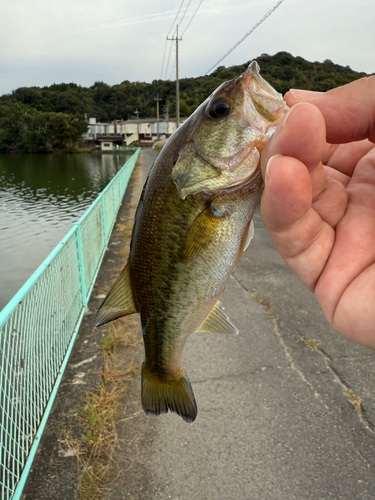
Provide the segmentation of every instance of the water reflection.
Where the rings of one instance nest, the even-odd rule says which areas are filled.
[[[86,154],[36,155],[0,155],[0,308],[1,310],[67,232],[124,164],[129,155],[123,154],[90,155]]]

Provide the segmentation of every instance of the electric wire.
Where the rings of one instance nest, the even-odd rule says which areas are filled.
[[[191,1],[192,0],[189,0],[186,7],[181,19],[180,20],[178,24],[179,25],[181,25],[182,22],[190,5]]]
[[[172,45],[174,44],[170,44],[169,53],[166,67],[164,75],[164,80],[168,79],[167,78],[167,75],[168,71],[170,58],[172,50]]]
[[[160,79],[162,79],[163,72],[164,66],[165,56],[167,44],[167,38],[165,41],[163,57],[161,70],[160,75]]]
[[[199,4],[193,14],[184,30],[181,36],[185,33],[193,20],[199,9],[203,1],[204,0],[200,0]],[[166,38],[166,42],[168,41],[168,37],[172,29],[175,24],[185,0],[182,0],[182,2],[176,16],[168,33]],[[169,64],[171,53],[172,45],[170,45],[170,49],[169,51],[168,58],[164,73],[164,80],[166,80],[168,72]],[[191,3],[191,0],[189,0],[181,18],[178,24],[181,24],[184,18]],[[163,56],[161,74],[160,78],[162,79],[163,72],[165,59],[166,49],[166,43],[165,43]],[[170,75],[171,75],[169,79],[171,79],[173,71],[175,67],[175,62],[172,70]],[[172,40],[176,33],[176,29],[173,35]]]
[[[185,1],[186,0],[182,0],[182,2],[175,18],[171,26],[171,27],[168,32],[166,37],[168,38],[168,37],[170,33],[170,32],[175,25],[177,19],[180,13],[182,7]]]
[[[204,0],[201,0],[199,4],[198,5],[198,6],[190,20],[188,24],[183,32],[181,36],[182,37],[190,25],[196,14],[203,1]]]
[[[176,66],[176,62],[174,62],[170,75],[169,80],[172,80],[172,76],[174,71],[175,71]]]
[[[268,11],[251,29],[251,30],[244,35],[225,55],[206,72],[207,76],[213,69],[217,67],[220,62],[224,59],[241,43],[262,23],[269,17],[284,0],[279,0],[273,7],[273,8]]]

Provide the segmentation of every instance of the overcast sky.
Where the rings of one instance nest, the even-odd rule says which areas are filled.
[[[125,80],[150,82],[156,79],[175,79],[175,43],[165,40],[168,33],[171,38],[174,34],[174,21],[183,0],[1,0],[0,19],[0,95],[22,86],[45,86],[62,82],[74,82],[83,86],[92,86],[96,80],[113,85]],[[244,41],[219,64],[227,66],[244,63],[264,53],[273,54],[283,50],[311,61],[321,61],[329,59],[338,64],[369,73],[375,72],[375,0],[286,0]],[[177,20],[182,40],[179,44],[180,54],[180,78],[202,76],[276,4],[277,0],[203,0],[189,27],[183,33],[201,0],[185,0]],[[165,56],[163,72],[162,67],[164,52]],[[172,48],[168,67],[168,56]]]

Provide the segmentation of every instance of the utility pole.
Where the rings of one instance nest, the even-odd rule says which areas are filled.
[[[179,39],[181,42],[182,38],[183,37],[179,38],[178,35],[178,25],[176,25],[176,37],[174,38],[168,38],[167,36],[167,40],[177,41],[176,42],[176,127],[178,128],[180,124],[180,120],[179,91],[179,82],[178,55],[178,43]]]
[[[157,140],[159,140],[159,101],[161,101],[161,99],[159,97],[159,93],[157,93],[157,97],[153,99],[157,102]]]

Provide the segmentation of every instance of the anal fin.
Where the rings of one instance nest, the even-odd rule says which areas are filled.
[[[223,333],[228,334],[233,334],[237,335],[239,332],[237,328],[233,325],[228,316],[224,313],[224,308],[220,302],[217,302],[214,307],[197,330],[197,332]]]
[[[134,302],[132,289],[131,285],[129,264],[127,264],[100,307],[94,320],[94,326],[99,326],[124,316],[137,312],[137,309]]]

